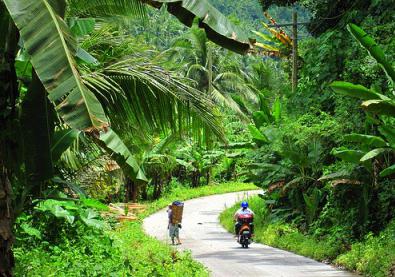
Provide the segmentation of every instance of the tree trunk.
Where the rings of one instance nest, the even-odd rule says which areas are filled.
[[[14,266],[14,258],[12,250],[12,246],[14,239],[12,231],[12,227],[14,222],[14,210],[12,206],[12,189],[10,181],[11,172],[9,169],[16,165],[19,147],[17,132],[18,127],[15,121],[17,115],[16,108],[16,100],[18,97],[18,91],[17,78],[15,68],[15,59],[18,48],[17,45],[19,38],[19,34],[12,20],[10,19],[2,2],[0,2],[0,15],[3,20],[0,29],[2,33],[0,40],[0,137],[0,276],[12,276],[12,269]],[[3,24],[7,22],[8,20],[8,24]]]
[[[131,199],[132,185],[132,180],[128,177],[126,177],[125,180],[125,202],[127,203]]]
[[[131,196],[132,202],[136,203],[137,202],[138,192],[138,186],[137,182],[133,182],[132,180],[131,185]]]
[[[192,175],[192,181],[191,186],[194,187],[194,188],[199,186],[200,182],[200,171],[197,170],[193,172]]]
[[[0,160],[0,276],[12,276],[12,269],[14,266],[14,259],[12,249],[11,249],[14,238],[12,233],[13,217],[13,210],[11,204],[11,198],[12,190],[7,171],[3,164],[3,160]]]
[[[146,182],[142,188],[141,192],[141,196],[143,200],[148,200],[148,196],[147,189],[148,186]]]
[[[159,198],[161,195],[163,187],[163,182],[162,178],[158,177],[156,179],[155,177],[154,188],[153,199],[155,200]]]

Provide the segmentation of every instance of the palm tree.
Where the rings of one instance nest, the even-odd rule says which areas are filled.
[[[63,122],[72,128],[85,132],[103,143],[107,148],[116,153],[131,167],[138,172],[131,154],[113,130],[109,129],[110,121],[96,91],[85,83],[74,58],[79,52],[79,47],[64,19],[67,5],[71,13],[75,5],[83,3],[88,9],[84,10],[85,14],[100,16],[118,15],[135,13],[143,15],[142,2],[113,0],[101,1],[67,1],[60,0],[54,1],[40,0],[36,1],[24,0],[1,0],[0,5],[0,14],[2,37],[0,41],[1,61],[1,76],[6,77],[1,80],[0,107],[0,127],[2,131],[0,138],[0,231],[0,274],[6,276],[12,275],[13,257],[11,249],[13,240],[12,229],[13,222],[12,185],[16,179],[23,180],[20,176],[28,176],[28,182],[34,187],[46,180],[53,174],[53,164],[50,143],[53,136],[54,122]],[[248,43],[235,40],[232,36],[232,31],[228,22],[205,1],[197,1],[200,8],[207,11],[204,15],[198,15],[196,10],[183,6],[183,0],[169,5],[169,9],[182,6],[181,12],[189,12],[183,19],[191,21],[195,15],[201,18],[202,27],[210,31],[211,39],[219,41],[226,46],[240,52],[248,50]],[[17,54],[20,49],[18,43],[20,37],[23,42],[23,47],[29,55],[33,69],[30,77],[18,83],[15,65]],[[123,62],[109,68],[115,75],[130,76],[129,68]],[[162,89],[166,85],[155,80],[151,84],[141,81],[140,86]],[[101,90],[115,90],[120,89],[111,82],[101,83]],[[214,12],[213,17],[222,21],[221,25],[216,20],[205,23],[205,14]],[[23,81],[29,82],[27,92],[18,90]],[[23,117],[19,119],[17,111],[22,100]],[[148,1],[152,5],[161,6],[165,1]],[[133,82],[139,77],[144,78],[135,71],[134,76],[129,78]],[[176,82],[171,82],[176,88],[180,85]],[[26,164],[26,173],[21,167]],[[21,121],[24,130],[18,126]],[[173,9],[172,14],[178,14]],[[20,149],[26,149],[25,153]]]
[[[211,43],[208,38],[205,32],[198,27],[196,23],[185,36],[175,41],[172,48],[167,51],[171,58],[175,60],[178,64],[184,64],[186,75],[191,78],[197,81],[197,88],[202,91],[206,92],[213,101],[239,115],[241,119],[248,122],[249,120],[246,114],[242,110],[240,105],[245,106],[237,100],[239,96],[245,102],[257,103],[257,99],[256,95],[246,82],[241,69],[238,63],[226,64],[226,61],[232,59],[231,53],[226,53]],[[226,58],[221,59],[225,54]]]

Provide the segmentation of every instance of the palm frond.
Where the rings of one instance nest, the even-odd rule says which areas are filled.
[[[71,16],[90,17],[103,17],[126,16],[137,16],[143,18],[146,16],[146,7],[142,1],[136,0],[67,0],[69,9],[69,13]]]
[[[243,121],[248,122],[249,122],[249,120],[245,113],[241,110],[237,102],[234,101],[230,95],[221,93],[218,89],[214,87],[211,92],[211,96],[214,101],[222,106],[227,108],[229,109],[238,115]]]
[[[219,138],[223,138],[223,133],[218,113],[212,101],[197,90],[186,84],[192,80],[179,76],[174,72],[168,71],[157,65],[149,63],[134,57],[129,57],[121,61],[110,65],[97,72],[92,73],[83,78],[91,86],[95,86],[97,91],[101,91],[101,94],[112,95],[101,98],[104,102],[108,102],[107,108],[112,110],[116,114],[123,116],[122,121],[130,120],[143,128],[166,130],[168,128],[177,132],[180,128],[184,128],[185,123],[191,127],[206,126]],[[107,87],[115,83],[118,86],[116,90],[104,90],[100,84],[108,82]],[[111,120],[113,126],[120,123]],[[101,81],[91,81],[97,78]],[[109,102],[107,101],[110,99],[115,99]]]

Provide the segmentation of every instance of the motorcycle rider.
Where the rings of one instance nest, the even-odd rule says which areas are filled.
[[[253,221],[253,218],[254,214],[252,210],[248,208],[248,203],[247,201],[243,201],[241,204],[241,208],[234,214],[234,218],[236,222],[235,225],[235,233],[237,238],[239,236],[239,232],[242,225],[242,223],[239,219],[239,216],[242,215],[252,215],[252,219]],[[254,226],[252,222],[252,221],[249,224],[250,226],[251,233],[253,236]]]

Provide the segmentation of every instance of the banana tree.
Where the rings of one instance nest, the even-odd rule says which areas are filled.
[[[395,100],[392,93],[383,94],[378,92],[373,89],[343,81],[336,81],[329,86],[337,93],[363,100],[360,106],[367,112],[378,116],[380,123],[378,129],[379,135],[352,134],[345,137],[347,141],[358,143],[360,149],[355,150],[351,149],[344,149],[332,152],[337,156],[354,163],[361,163],[366,166],[369,161],[378,159],[381,155],[385,155],[386,158],[381,166],[380,177],[385,177],[391,174],[395,173],[395,164],[390,165],[391,158],[394,154],[395,139],[395,135],[391,121],[395,115]],[[353,36],[368,52],[379,64],[382,67],[393,87],[395,80],[395,70],[383,51],[371,37],[357,25],[350,24],[346,27]],[[377,182],[375,177],[374,183]],[[386,118],[391,120],[384,120]]]

